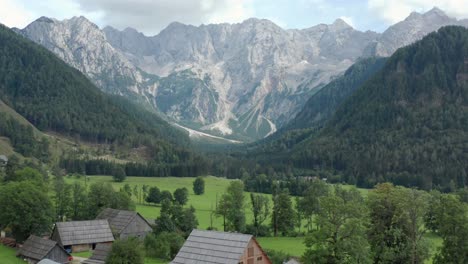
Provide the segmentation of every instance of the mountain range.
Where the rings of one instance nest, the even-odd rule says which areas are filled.
[[[437,7],[424,14],[412,13],[407,19],[392,26],[382,33],[357,31],[340,19],[329,25],[322,24],[305,29],[283,29],[266,19],[249,19],[239,24],[217,24],[194,26],[174,22],[155,36],[146,36],[130,27],[122,31],[109,27],[101,29],[82,16],[60,21],[51,18],[41,17],[23,29],[14,29],[19,33],[44,46],[66,62],[82,72],[103,91],[128,97],[163,115],[170,121],[185,127],[224,137],[250,141],[266,137],[285,125],[300,111],[310,97],[332,80],[341,75],[361,57],[389,56],[399,49],[446,25],[468,25],[468,20],[457,20],[448,16]]]

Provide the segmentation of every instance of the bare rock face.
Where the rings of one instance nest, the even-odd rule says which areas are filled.
[[[19,32],[20,33],[50,50],[67,63],[85,74],[104,91],[120,94],[135,93],[143,93],[145,89],[143,73],[132,64],[121,52],[117,50],[108,43],[105,35],[99,28],[84,17],[74,17],[70,19],[61,21],[44,17],[41,17]]]
[[[390,27],[382,33],[378,40],[370,44],[366,49],[365,56],[379,56],[386,57],[391,55],[399,48],[410,44],[421,39],[428,34],[437,30],[444,26],[453,25],[462,25],[467,26],[468,24],[464,21],[449,17],[441,10],[436,7],[426,13],[422,14],[414,12],[406,19]]]
[[[340,19],[329,25],[321,24],[304,30],[284,30],[270,21],[262,19],[249,19],[239,24],[226,24],[204,25],[197,27],[174,22],[156,36],[146,36],[130,28],[120,31],[111,27],[100,29],[83,17],[60,21],[47,18],[40,18],[19,32],[50,50],[68,63],[84,73],[104,91],[128,96],[144,101],[177,123],[210,133],[247,140],[259,139],[271,134],[297,114],[309,97],[336,76],[340,75],[361,56],[389,56],[398,48],[413,42],[445,25],[468,24],[448,17],[437,8],[425,14],[414,13],[405,20],[391,27],[382,34],[369,31],[363,32],[354,29]]]
[[[216,131],[225,135],[234,134],[254,138],[261,138],[274,131],[298,111],[313,91],[327,83],[332,77],[340,74],[352,64],[363,52],[365,46],[375,40],[379,34],[372,32],[361,32],[353,29],[341,19],[330,25],[319,25],[305,30],[284,30],[268,20],[250,19],[238,24],[204,25],[197,27],[174,22],[156,36],[145,37],[134,30],[128,29],[120,31],[107,27],[104,31],[111,45],[125,54],[129,60],[146,72],[172,79],[174,73],[190,71],[196,79],[203,81],[204,85],[197,86],[198,91],[184,98],[191,102],[196,101],[199,94],[206,94],[199,99],[206,101],[203,108],[197,108],[200,113],[195,121],[192,110],[185,113],[179,102],[174,101],[174,105],[164,107],[164,112],[174,118],[198,123],[201,129]],[[166,98],[170,96],[170,91],[166,90]],[[215,106],[208,107],[213,102]]]

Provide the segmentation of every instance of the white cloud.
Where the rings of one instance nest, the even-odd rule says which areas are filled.
[[[253,10],[250,4],[252,1],[240,0],[231,0],[217,1],[221,2],[225,2],[219,6],[215,6],[213,3],[214,0],[207,0],[212,2],[212,10],[216,11],[209,15],[208,23],[233,23],[240,22],[244,20],[253,16]],[[201,3],[208,1],[206,0]]]
[[[131,1],[127,0],[72,0],[77,2],[83,11],[97,13],[101,15],[101,20],[105,23],[120,28],[129,27],[133,27],[148,34],[155,34],[172,22],[177,21],[183,23],[197,25],[204,23],[237,22],[244,20],[253,14],[251,7],[252,0],[135,0]]]
[[[368,0],[368,6],[370,11],[388,23],[396,23],[406,18],[412,11],[423,12],[428,11],[434,7],[437,7],[445,11],[448,15],[460,18],[468,18],[468,0],[390,0]]]
[[[30,13],[22,4],[17,1],[13,0],[0,0],[0,23],[1,23],[9,27],[24,27],[34,19],[35,19],[34,14]]]

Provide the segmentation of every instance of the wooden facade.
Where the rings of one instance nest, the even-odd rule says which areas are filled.
[[[239,261],[239,264],[271,264],[271,262],[266,254],[260,246],[256,239],[252,237],[252,238],[249,242],[242,256]]]
[[[30,264],[35,264],[39,262],[44,259],[48,259],[60,263],[68,263],[70,255],[66,252],[64,248],[60,246],[57,242],[52,240],[40,238],[35,236],[30,236],[25,242],[20,250],[19,250],[17,255],[25,260]]]

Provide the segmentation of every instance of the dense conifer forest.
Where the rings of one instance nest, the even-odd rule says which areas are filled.
[[[0,99],[40,130],[44,132],[52,131],[64,136],[90,143],[108,144],[133,148],[141,146],[148,147],[150,155],[155,162],[162,163],[177,163],[190,160],[193,155],[186,146],[190,145],[188,135],[170,125],[155,114],[147,111],[124,98],[105,94],[98,90],[85,76],[62,61],[49,51],[15,33],[6,27],[0,26]],[[26,142],[25,138],[30,137],[29,141],[34,142],[28,128],[13,136],[12,129],[17,130],[18,126],[14,121],[1,119],[2,123],[9,122],[8,126],[2,126],[2,132],[4,136],[13,137],[13,145],[19,152],[28,156],[35,156],[36,150],[26,152],[24,144],[18,141]],[[30,144],[29,148],[35,149],[35,144]]]
[[[468,52],[468,30],[462,27],[450,26],[429,35],[419,42],[399,50],[386,62],[384,67],[369,79],[338,107],[336,112],[321,130],[298,130],[291,132],[274,143],[261,145],[252,151],[250,156],[255,158],[266,167],[270,167],[278,173],[296,172],[315,175],[326,172],[334,181],[351,183],[364,187],[371,187],[378,183],[387,181],[404,186],[414,186],[426,189],[436,188],[447,191],[451,183],[460,188],[467,185],[468,158],[467,148],[468,114],[468,68],[467,64]]]

